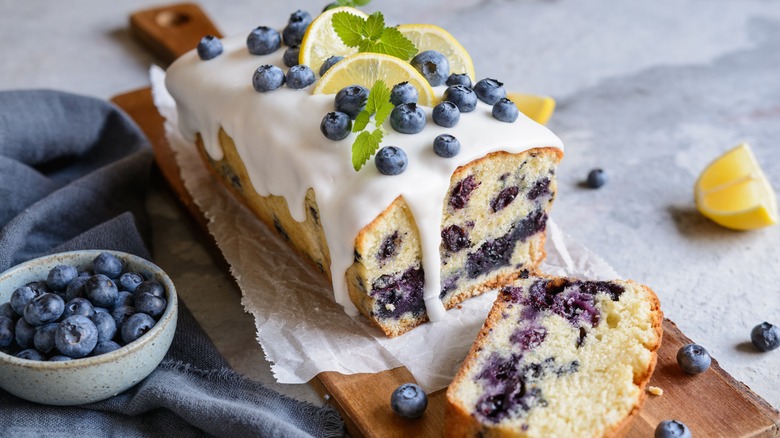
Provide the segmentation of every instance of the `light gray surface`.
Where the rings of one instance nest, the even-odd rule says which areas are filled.
[[[689,336],[709,349],[725,369],[776,406],[780,406],[780,351],[759,355],[748,342],[750,328],[765,320],[780,324],[779,227],[744,233],[725,230],[698,215],[692,203],[692,185],[705,164],[740,141],[749,141],[772,184],[780,188],[780,7],[772,1],[723,0],[618,2],[608,1],[439,1],[375,1],[367,10],[382,9],[389,23],[430,22],[448,28],[473,55],[478,77],[497,77],[511,90],[555,96],[559,106],[549,125],[566,143],[566,155],[559,172],[559,196],[552,214],[562,229],[605,258],[623,276],[650,284],[660,296],[664,312]],[[45,2],[1,0],[0,31],[4,39],[0,78],[2,88],[46,87],[105,97],[147,85],[147,67],[153,60],[128,35],[126,28],[128,13],[158,3],[150,0]],[[273,381],[254,338],[251,316],[242,313],[238,293],[193,236],[170,200],[155,192],[149,203],[155,226],[157,261],[171,274],[188,306],[237,369],[265,383]],[[200,2],[224,33],[239,33],[261,24],[281,25],[295,7],[317,12],[325,2],[236,1],[223,4],[215,0]],[[581,188],[580,183],[593,166],[608,170],[610,184],[597,191]],[[317,399],[306,386],[271,385],[298,398]]]

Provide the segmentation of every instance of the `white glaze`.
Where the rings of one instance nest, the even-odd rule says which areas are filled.
[[[252,86],[252,75],[259,65],[274,64],[287,71],[282,61],[283,49],[266,56],[249,55],[245,44],[246,34],[223,39],[224,53],[210,61],[201,61],[194,50],[179,58],[167,71],[166,86],[177,102],[181,132],[192,142],[200,132],[208,154],[217,161],[224,156],[217,137],[220,126],[233,139],[254,188],[261,196],[274,195],[285,197],[294,220],[304,221],[306,217],[304,198],[309,187],[314,189],[321,219],[331,256],[331,270],[335,300],[354,316],[358,312],[348,296],[345,272],[353,262],[354,240],[360,230],[375,218],[401,194],[413,213],[420,234],[425,276],[425,304],[430,321],[440,320],[445,312],[440,299],[440,229],[443,202],[452,174],[456,168],[495,151],[518,153],[536,147],[564,147],[552,132],[521,114],[517,121],[510,124],[497,121],[492,117],[490,105],[479,102],[475,111],[462,114],[459,122],[454,128],[443,128],[431,122],[431,107],[423,107],[428,119],[423,132],[412,135],[400,134],[392,129],[388,120],[383,126],[385,134],[382,146],[392,145],[403,148],[410,162],[404,173],[394,176],[380,175],[371,159],[358,173],[351,166],[351,147],[356,134],[351,134],[342,141],[330,141],[322,135],[319,128],[323,116],[333,110],[334,95],[311,95],[311,89],[293,90],[286,87],[267,93],[257,93]],[[457,157],[447,159],[436,156],[432,148],[434,137],[446,132],[457,137],[462,145]],[[440,98],[446,87],[439,87],[434,90]]]

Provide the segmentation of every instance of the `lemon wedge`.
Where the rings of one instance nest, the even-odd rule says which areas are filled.
[[[339,12],[347,12],[363,18],[368,18],[367,14],[357,9],[350,7],[338,7],[326,11],[321,14],[312,21],[304,35],[300,48],[299,55],[299,64],[306,65],[310,67],[314,72],[318,72],[323,63],[331,56],[346,56],[357,53],[358,49],[353,47],[346,46],[333,28],[332,21],[333,15]]]
[[[514,102],[519,110],[528,117],[540,124],[545,124],[553,114],[556,104],[555,100],[551,97],[517,93],[507,93],[507,98]]]
[[[403,24],[396,27],[400,33],[413,42],[417,49],[421,52],[429,50],[434,50],[443,54],[449,62],[451,73],[467,73],[473,82],[476,82],[474,66],[471,58],[467,50],[448,32],[440,27],[429,24]]]
[[[695,200],[698,210],[705,216],[725,227],[738,230],[751,230],[775,224],[778,220],[778,209],[775,193],[765,176],[748,144],[743,143],[720,156],[706,167],[695,183]]]
[[[334,94],[343,88],[352,85],[361,85],[370,89],[378,79],[384,80],[388,87],[392,87],[397,84],[406,81],[416,88],[419,94],[418,104],[425,106],[434,106],[436,99],[433,90],[426,79],[413,67],[408,63],[398,58],[382,54],[365,52],[348,56],[333,66],[320,79],[311,93],[316,94]]]

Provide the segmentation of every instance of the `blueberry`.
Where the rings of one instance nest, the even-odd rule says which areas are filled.
[[[432,120],[438,125],[444,127],[452,127],[456,125],[460,118],[460,110],[453,102],[447,101],[443,101],[435,106],[432,113]]]
[[[283,41],[289,46],[300,45],[303,39],[305,32],[312,20],[311,15],[307,12],[300,10],[298,10],[291,15],[287,24],[283,31]]]
[[[607,175],[605,171],[599,168],[589,171],[586,182],[588,187],[595,189],[602,187],[606,183],[608,179]]]
[[[107,341],[98,342],[90,355],[95,356],[102,355],[121,348],[121,346],[115,342],[110,340],[105,340]]]
[[[518,119],[519,115],[519,111],[516,105],[510,100],[506,98],[502,98],[497,102],[495,103],[492,109],[492,114],[494,118],[500,121],[508,123],[512,123]]]
[[[352,127],[352,122],[347,114],[336,111],[334,112],[330,112],[323,117],[320,127],[321,131],[326,138],[336,141],[341,140],[347,137],[351,131]]]
[[[395,85],[391,90],[390,101],[393,105],[398,106],[407,103],[417,103],[419,98],[419,91],[413,86],[406,81]]]
[[[138,286],[134,292],[134,296],[144,293],[150,293],[153,295],[160,297],[165,297],[165,290],[163,286],[158,282],[154,280],[147,280],[142,283]]]
[[[16,357],[28,360],[43,361],[45,360],[45,356],[40,352],[34,349],[25,349],[16,354]]]
[[[118,282],[121,287],[121,289],[132,293],[141,283],[145,281],[143,275],[139,273],[135,272],[126,272],[121,275]]]
[[[695,344],[687,344],[680,348],[677,353],[677,360],[678,364],[683,371],[690,374],[698,374],[707,370],[711,363],[711,358],[706,349],[699,345]]]
[[[58,295],[51,293],[46,293],[34,299],[25,307],[24,314],[24,319],[32,325],[37,326],[43,325],[58,320],[63,313],[65,304],[63,299]]]
[[[506,91],[503,87],[504,84],[494,79],[487,78],[479,81],[474,85],[473,89],[479,99],[480,100],[490,105],[494,105],[496,103],[502,98],[506,97]]]
[[[75,298],[66,303],[62,316],[64,318],[75,315],[81,315],[89,317],[94,313],[94,309],[92,303],[88,300],[84,298]]]
[[[254,55],[267,55],[279,49],[281,45],[281,37],[278,31],[265,26],[259,26],[250,32],[247,38],[247,46],[250,53]]]
[[[17,344],[22,348],[31,348],[34,344],[34,336],[36,329],[36,327],[27,322],[24,318],[20,318],[16,323],[14,332],[16,344]]]
[[[324,63],[321,66],[319,71],[319,75],[322,76],[334,65],[338,62],[344,59],[344,57],[342,56],[335,56],[335,55],[326,59]]]
[[[47,285],[45,280],[41,281],[36,281],[28,283],[26,286],[32,288],[35,293],[39,295],[45,293],[52,293],[53,291]]]
[[[47,278],[47,285],[54,290],[65,290],[70,282],[78,276],[78,272],[75,267],[68,265],[58,265],[49,271]]]
[[[470,88],[463,85],[453,85],[446,89],[443,96],[443,100],[452,102],[458,107],[461,113],[467,113],[475,110],[477,103],[477,97],[474,91]]]
[[[67,286],[64,300],[69,301],[75,298],[83,297],[87,296],[85,294],[84,287],[87,281],[91,276],[79,276],[72,280]]]
[[[117,323],[109,313],[103,312],[95,312],[90,318],[93,323],[94,323],[98,333],[98,342],[100,342],[113,339],[117,331]]]
[[[79,358],[89,355],[96,345],[98,338],[98,331],[94,323],[87,317],[80,315],[74,315],[63,320],[55,332],[55,344],[57,349],[63,354],[75,358]]]
[[[51,362],[60,362],[69,361],[73,360],[73,358],[63,355],[54,355],[56,356],[52,356],[49,360]]]
[[[465,73],[459,74],[453,73],[447,78],[446,83],[447,86],[458,85],[463,85],[467,87],[471,88],[472,84],[471,78]]]
[[[16,289],[12,294],[9,302],[15,312],[19,315],[23,315],[25,307],[35,298],[43,294],[43,292],[39,292],[28,286],[23,286]]]
[[[133,294],[127,291],[119,291],[116,299],[111,307],[114,308],[124,306],[132,306],[133,302]],[[103,309],[104,311],[108,311],[104,308]]]
[[[218,56],[223,53],[223,46],[219,38],[215,36],[211,35],[205,35],[200,41],[197,47],[197,52],[201,60],[209,60],[214,58]]]
[[[406,153],[400,148],[392,146],[387,146],[380,149],[375,156],[375,164],[380,173],[387,175],[396,175],[401,173],[407,168],[408,161]]]
[[[10,318],[4,316],[0,316],[0,348],[8,347],[12,344],[15,339],[14,328],[15,330],[15,325],[14,321]]]
[[[144,313],[135,313],[126,320],[121,329],[121,336],[123,341],[128,344],[138,339],[150,330],[156,323],[152,317]]]
[[[144,293],[135,297],[135,307],[138,312],[144,313],[149,315],[156,319],[160,317],[166,309],[167,303],[165,299],[148,293]]]
[[[767,322],[763,322],[752,329],[751,334],[751,341],[755,347],[764,352],[770,351],[780,347],[780,328],[777,326]]]
[[[120,330],[125,321],[131,316],[136,313],[136,309],[131,306],[124,306],[113,309],[110,313],[116,324],[116,329]]]
[[[280,68],[273,65],[262,65],[256,69],[253,75],[252,82],[254,89],[259,92],[266,92],[275,90],[279,88],[284,84],[286,79],[284,73]]]
[[[110,253],[103,252],[94,259],[92,263],[93,270],[95,275],[100,274],[112,279],[118,278],[121,274],[123,270],[123,263],[119,258]]]
[[[286,67],[292,67],[299,64],[299,60],[300,46],[291,46],[286,49],[283,55],[283,61]]]
[[[37,328],[33,338],[33,344],[35,349],[43,353],[48,354],[54,350],[55,346],[55,333],[59,324],[55,322],[56,323],[50,323]]]
[[[354,120],[360,112],[364,110],[369,96],[369,90],[363,86],[357,85],[352,85],[343,88],[336,94],[335,101],[335,110],[347,114],[350,118]]]
[[[674,420],[664,420],[658,424],[655,430],[654,437],[657,438],[692,438],[692,434],[689,429],[684,423]]]
[[[431,50],[427,50],[419,53],[410,61],[411,65],[421,73],[428,81],[431,86],[436,86],[444,84],[450,74],[450,68],[448,60],[442,53]]]
[[[315,76],[313,71],[307,65],[297,65],[290,68],[287,73],[286,77],[287,87],[294,89],[301,89],[307,87],[315,82]]]
[[[471,243],[469,239],[468,234],[464,229],[456,225],[451,225],[441,231],[442,244],[449,252],[457,252],[469,246]]]
[[[92,302],[93,306],[100,307],[111,307],[116,299],[118,292],[116,285],[110,278],[102,274],[96,274],[89,278],[84,286],[86,297]]]
[[[413,134],[418,133],[423,130],[426,122],[426,117],[422,108],[413,103],[407,103],[395,107],[392,111],[390,117],[391,126],[398,132],[405,134]]]
[[[20,316],[14,311],[14,310],[10,303],[11,302],[7,302],[0,305],[0,316],[3,316],[8,318],[14,320]]]
[[[459,153],[460,147],[460,143],[454,136],[447,134],[441,134],[434,139],[433,148],[436,155],[445,158],[450,158],[455,156]]]
[[[405,418],[413,419],[421,417],[427,408],[428,403],[428,399],[426,394],[421,387],[413,383],[407,383],[400,386],[392,393],[391,400],[391,409],[398,415]]]

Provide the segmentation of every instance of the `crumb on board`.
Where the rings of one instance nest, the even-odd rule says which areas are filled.
[[[663,395],[664,390],[660,388],[655,386],[648,386],[647,388],[647,392],[655,396],[659,396]]]

